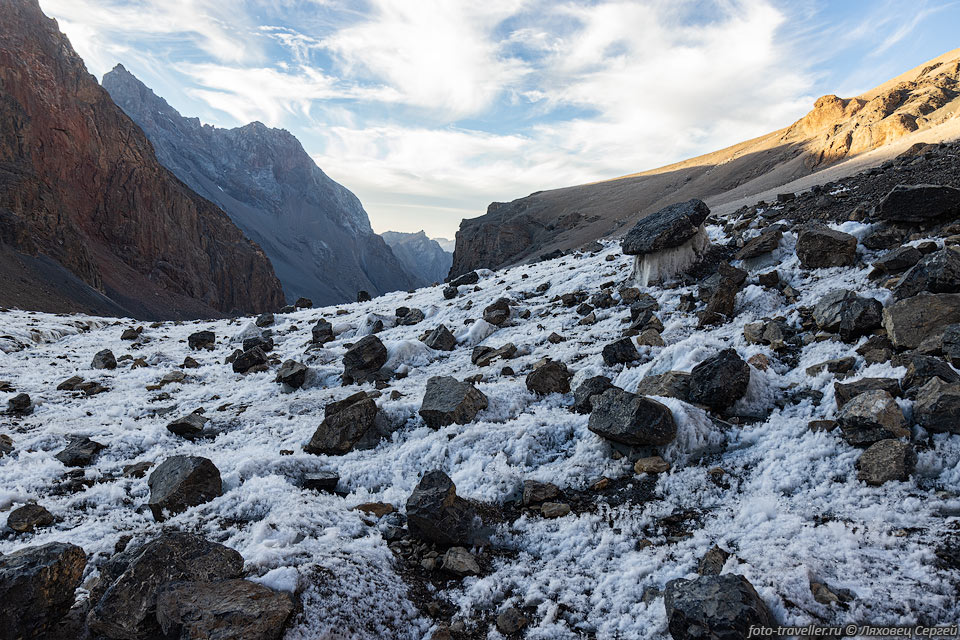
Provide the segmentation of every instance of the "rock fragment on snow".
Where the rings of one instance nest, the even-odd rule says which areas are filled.
[[[916,453],[911,445],[894,439],[885,439],[874,443],[862,453],[856,464],[858,471],[858,479],[870,485],[880,485],[889,481],[905,481],[913,473],[917,460]]]
[[[81,580],[86,563],[86,555],[80,547],[68,543],[54,542],[43,545],[22,548],[0,557],[0,633],[3,637],[12,639],[41,637],[45,633],[52,632],[57,622],[63,618],[74,603],[75,591]]]
[[[222,485],[219,471],[212,461],[204,457],[179,455],[168,458],[153,471],[148,480],[150,491],[150,499],[148,505],[157,521],[164,521],[168,515],[176,515],[194,506],[202,504],[222,495]]]
[[[839,412],[837,419],[844,439],[851,445],[864,447],[884,439],[895,438],[906,438],[910,436],[902,410],[890,394],[882,390],[874,390],[861,393],[847,402]]]
[[[488,401],[485,395],[470,384],[461,382],[450,376],[434,376],[428,379],[419,414],[430,427],[435,429],[454,424],[467,424],[473,421],[477,413],[488,406]]]
[[[525,381],[527,389],[539,395],[547,395],[551,393],[568,393],[570,389],[569,382],[573,375],[562,362],[550,360],[537,367],[526,376]]]
[[[588,422],[589,430],[609,440],[630,446],[659,446],[668,444],[676,438],[677,427],[670,409],[657,401],[613,387],[592,398],[593,409]]]
[[[664,600],[669,632],[674,640],[700,640],[708,638],[719,640],[732,640],[750,637],[750,627],[777,627],[776,620],[750,582],[744,576],[733,574],[702,576],[692,580],[676,579],[667,583],[664,594]]]

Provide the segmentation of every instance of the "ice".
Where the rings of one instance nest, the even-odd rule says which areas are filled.
[[[633,272],[631,276],[637,287],[644,287],[669,281],[694,264],[711,242],[702,224],[696,234],[680,246],[659,251],[635,257]]]

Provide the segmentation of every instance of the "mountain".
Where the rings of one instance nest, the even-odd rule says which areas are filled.
[[[192,191],[159,163],[147,138],[91,76],[55,21],[44,16],[35,0],[0,0],[0,173],[0,304],[52,311],[76,310],[150,318],[185,318],[272,309],[282,305],[282,290],[268,259],[257,245],[249,241],[220,209]]]
[[[462,220],[456,239],[452,277],[480,267],[494,268],[513,263],[557,249],[570,250],[598,238],[622,232],[639,219],[672,203],[700,197],[713,207],[744,201],[868,151],[889,147],[889,153],[872,157],[877,165],[908,147],[907,138],[923,141],[921,136],[949,126],[951,134],[931,140],[949,139],[960,135],[960,122],[956,118],[960,101],[960,48],[943,55],[861,95],[846,100],[830,94],[817,100],[812,111],[790,126],[722,150],[657,169],[601,182],[540,192],[506,203],[492,202],[484,216]],[[904,140],[902,148],[892,144]],[[854,169],[838,175],[851,175]]]
[[[432,239],[437,242],[443,250],[447,252],[452,254],[455,248],[455,241],[447,238],[438,237]]]
[[[414,233],[388,232],[381,234],[384,240],[408,270],[426,283],[443,282],[450,270],[452,263],[452,254],[443,248],[438,241],[427,237],[424,231]]]
[[[103,86],[122,109],[142,128],[153,144],[160,162],[191,188],[221,207],[247,236],[259,244],[270,259],[290,302],[303,295],[322,305],[354,300],[360,289],[375,295],[426,284],[406,271],[382,239],[371,230],[366,211],[353,193],[324,174],[291,133],[255,122],[235,129],[217,128],[183,116],[119,64],[103,77]]]

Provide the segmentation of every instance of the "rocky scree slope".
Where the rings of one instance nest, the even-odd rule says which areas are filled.
[[[310,157],[293,134],[255,122],[235,129],[221,129],[183,116],[119,64],[103,77],[103,86],[115,101],[147,134],[161,163],[191,188],[223,209],[248,237],[259,244],[270,259],[290,303],[303,296],[325,305],[353,300],[361,289],[377,294],[400,289],[405,290],[433,282],[413,275],[394,255],[381,238],[372,231],[364,207],[353,193],[327,176]]]
[[[476,268],[497,268],[554,251],[576,249],[595,239],[623,233],[640,218],[673,203],[699,197],[712,206],[762,193],[855,155],[885,146],[907,135],[937,128],[957,117],[960,96],[960,48],[936,58],[860,96],[845,99],[830,95],[819,98],[809,113],[791,126],[716,152],[646,172],[629,175],[612,180],[535,193],[508,203],[491,203],[485,215],[460,222],[451,276],[457,276]]]
[[[633,260],[615,243],[531,265],[469,274],[457,282],[352,304],[226,320],[140,325],[132,321],[11,311],[0,313],[8,337],[0,342],[0,505],[7,525],[0,538],[0,594],[0,621],[23,609],[33,615],[0,628],[28,638],[47,633],[80,638],[86,629],[103,637],[202,637],[214,625],[241,638],[641,638],[746,637],[749,624],[945,624],[957,620],[960,579],[960,372],[960,196],[954,185],[925,185],[924,176],[960,175],[960,147],[942,144],[870,174],[703,221],[709,244],[698,263],[660,286],[637,288],[629,281]],[[651,247],[658,252],[683,239],[663,216]],[[869,187],[893,176],[913,180],[885,191]],[[837,201],[807,214],[824,193]]]
[[[452,262],[452,254],[442,248],[438,242],[427,237],[425,232],[409,233],[387,231],[380,235],[409,271],[417,275],[421,282],[430,283],[443,282],[449,273]]]
[[[192,192],[159,163],[147,138],[86,71],[83,63],[53,20],[45,17],[34,0],[2,0],[0,8],[0,130],[0,268],[4,283],[0,291],[0,304],[55,311],[85,310],[147,318],[205,317],[274,308],[282,301],[281,289],[268,259],[216,206]]]

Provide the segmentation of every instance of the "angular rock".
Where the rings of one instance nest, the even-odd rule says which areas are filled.
[[[295,301],[294,306],[297,309],[304,309],[313,307],[313,301],[309,298],[304,297],[300,297]]]
[[[242,351],[246,352],[255,347],[259,347],[264,353],[268,353],[274,349],[274,342],[272,337],[262,335],[248,338],[243,340],[242,345]]]
[[[291,359],[284,361],[277,373],[276,382],[284,384],[295,389],[301,388],[305,382],[308,369],[304,364]]]
[[[269,312],[264,312],[257,317],[255,321],[255,326],[262,328],[272,326],[275,322],[275,317],[273,313]]]
[[[166,429],[175,434],[188,439],[194,439],[200,437],[208,420],[204,415],[196,412],[192,412],[167,424]]]
[[[923,291],[934,293],[960,293],[960,250],[951,247],[947,247],[926,256],[906,272],[893,290],[895,299],[900,300],[914,296]]]
[[[493,325],[498,326],[502,325],[510,316],[510,300],[506,298],[500,298],[493,303],[485,308],[483,312],[483,319]]]
[[[8,400],[7,407],[8,414],[22,416],[27,415],[33,412],[34,406],[29,395],[25,393],[20,393]]]
[[[195,581],[214,582],[239,578],[243,569],[243,557],[234,550],[190,533],[172,532],[164,533],[140,546],[129,549],[113,557],[101,570],[102,589],[87,617],[87,624],[95,634],[114,640],[127,640],[137,638],[163,637],[157,619],[157,598],[162,588],[169,584]]]
[[[920,185],[901,185],[894,187],[878,204],[876,212],[881,219],[894,222],[926,223],[934,222],[939,218],[960,212],[960,190],[950,186],[924,184]]]
[[[110,369],[108,370],[116,369],[117,365],[117,361],[113,353],[107,348],[96,353],[91,363],[91,368],[96,369]]]
[[[34,504],[28,504],[11,511],[7,519],[7,527],[12,530],[18,533],[26,533],[33,532],[35,528],[51,526],[54,522],[54,517],[47,509],[40,505]]]
[[[188,335],[188,345],[190,349],[195,350],[204,349],[213,350],[215,346],[216,338],[214,331],[204,330]]]
[[[328,492],[334,492],[339,483],[340,477],[338,473],[331,471],[320,471],[315,473],[305,475],[302,482],[303,488],[312,490]]]
[[[870,485],[880,485],[888,481],[906,481],[914,471],[917,460],[917,455],[912,446],[894,439],[885,439],[874,443],[863,452],[856,463],[858,479]]]
[[[466,549],[462,547],[452,547],[444,554],[441,568],[445,571],[461,576],[476,575],[480,574],[480,568],[475,557]]]
[[[715,544],[700,560],[697,571],[699,575],[703,576],[712,575],[720,575],[725,564],[731,554]]]
[[[869,337],[861,346],[857,348],[856,353],[864,358],[867,364],[872,364],[890,361],[893,354],[893,345],[886,336],[878,336]]]
[[[525,381],[527,389],[539,395],[547,395],[551,393],[568,393],[570,389],[569,382],[573,375],[567,368],[564,363],[551,360],[536,368],[526,376]]]
[[[79,547],[68,543],[53,542],[40,546],[26,547],[0,557],[0,638],[14,640],[39,637],[46,632],[51,631],[56,623],[65,616],[75,601],[75,591],[81,580],[86,563],[85,552]]]
[[[915,265],[922,259],[923,255],[915,246],[901,246],[887,252],[871,265],[877,272],[889,274],[899,273],[911,268]]]
[[[894,356],[891,362],[894,366],[906,366],[907,370],[901,381],[901,387],[909,394],[914,389],[922,386],[932,378],[937,377],[948,383],[960,382],[960,375],[943,360],[935,357],[912,353]]]
[[[191,640],[201,638],[228,638],[238,640],[280,640],[285,626],[295,607],[291,596],[247,580],[230,579],[216,582],[185,582],[169,583],[159,589],[156,598],[156,618],[164,637]]]
[[[655,329],[649,328],[642,331],[636,340],[639,346],[660,347],[666,346],[666,344],[662,337],[661,333]]]
[[[456,487],[450,478],[442,471],[436,470],[425,474],[406,502],[406,512],[408,528],[413,536],[422,540],[448,545],[472,546],[486,542],[486,534],[476,522],[478,518],[476,512],[468,502],[456,495]]]
[[[659,446],[668,444],[676,438],[677,426],[669,408],[658,402],[614,387],[605,391],[592,399],[593,409],[588,422],[589,430],[609,440],[631,446]]]
[[[611,380],[604,376],[594,376],[586,380],[574,390],[574,402],[571,410],[580,414],[589,414],[592,410],[592,399],[596,396],[613,387]]]
[[[694,580],[676,579],[667,583],[664,594],[664,603],[669,630],[673,640],[742,640],[749,637],[750,628],[756,626],[777,628],[776,620],[762,599],[747,579],[735,574],[700,576]]]
[[[749,240],[734,256],[734,260],[747,260],[773,251],[778,248],[782,236],[782,232],[779,227],[774,227]]]
[[[571,513],[571,509],[570,504],[553,502],[546,502],[541,505],[541,515],[545,518],[551,519],[563,517]]]
[[[425,318],[425,314],[421,309],[415,308],[409,310],[403,317],[398,319],[398,324],[402,326],[412,326],[422,322]]]
[[[157,521],[164,521],[168,515],[176,515],[194,506],[202,504],[222,495],[222,485],[219,471],[212,461],[202,457],[177,455],[169,458],[155,468],[148,480],[150,491],[150,499],[148,505]]]
[[[899,349],[915,349],[928,337],[944,330],[948,325],[960,323],[960,294],[935,294],[924,292],[912,297],[898,301],[884,308],[883,317],[883,325],[893,345]]]
[[[450,282],[450,286],[457,287],[467,285],[473,285],[478,283],[480,278],[476,271],[471,271],[456,278]]]
[[[875,390],[862,393],[849,400],[839,412],[837,418],[844,440],[854,446],[868,446],[883,439],[894,438],[909,438],[910,434],[901,409],[892,396],[884,390]]]
[[[623,338],[605,345],[602,351],[603,362],[608,366],[633,362],[640,359],[640,355],[630,338]]]
[[[262,349],[258,346],[254,346],[250,350],[242,352],[232,363],[232,368],[235,373],[243,374],[267,364],[268,358]]]
[[[928,431],[936,433],[949,433],[960,434],[960,384],[954,382],[949,384],[938,377],[933,377],[918,390],[913,409],[914,420],[921,426]]]
[[[373,335],[369,335],[362,338],[346,351],[343,360],[344,366],[343,385],[358,384],[379,380],[384,377],[381,373],[381,369],[386,363],[388,359],[388,353],[386,348],[379,338]]]
[[[696,365],[691,372],[689,393],[688,397],[690,402],[703,405],[716,410],[722,410],[730,407],[745,394],[750,378],[750,367],[740,357],[734,349],[728,348]]]
[[[509,607],[499,614],[496,619],[496,625],[498,630],[505,635],[515,634],[525,628],[529,622],[520,610],[513,607]]]
[[[944,328],[941,338],[941,349],[944,356],[954,367],[960,367],[960,324],[953,324]]]
[[[473,420],[478,412],[488,406],[488,401],[485,395],[470,384],[461,382],[450,376],[434,376],[428,379],[425,392],[419,413],[429,427],[436,429],[453,424],[467,424]]]
[[[881,303],[874,299],[861,297],[848,290],[834,290],[823,296],[813,309],[813,317],[819,328],[825,331],[839,333],[843,341],[852,341],[868,333],[881,326],[883,308]]]
[[[442,324],[431,331],[429,335],[424,340],[424,344],[432,349],[442,351],[451,351],[455,348],[457,343],[454,335],[448,330],[446,326]]]
[[[361,391],[354,394],[340,401],[328,404],[325,408],[325,418],[313,435],[310,441],[304,448],[304,452],[320,455],[343,455],[351,451],[362,441],[376,433],[376,422],[378,408],[374,400]]]
[[[66,447],[54,456],[68,467],[80,467],[87,466],[92,463],[97,454],[107,446],[86,437],[74,437]]]
[[[474,348],[471,358],[472,363],[480,367],[488,366],[499,358],[508,359],[514,358],[517,352],[517,347],[512,343],[508,343],[498,348],[494,348],[483,345]]]
[[[365,290],[360,290],[357,294],[357,302],[359,303],[368,302],[372,300],[371,294]]]
[[[647,376],[641,380],[637,390],[637,394],[647,396],[659,396],[676,398],[681,400],[688,401],[690,388],[691,374],[684,372],[669,371],[662,374]]]
[[[836,403],[838,409],[842,409],[849,401],[858,395],[867,391],[882,390],[894,397],[898,397],[902,395],[899,380],[892,378],[863,378],[863,379],[848,383],[835,382],[834,387]]]
[[[640,474],[640,473],[655,474],[664,473],[670,470],[670,464],[659,456],[649,456],[637,460],[634,465],[634,472]]]
[[[800,232],[796,245],[796,253],[799,259],[801,267],[805,269],[814,269],[845,266],[853,266],[856,262],[856,253],[857,239],[851,235],[824,227],[812,227]]]
[[[321,317],[311,329],[311,338],[313,343],[321,345],[334,340],[335,338],[333,327],[331,323]]]
[[[528,480],[523,482],[522,504],[525,506],[530,506],[547,501],[558,496],[560,492],[558,487],[552,483],[546,483],[532,480]]]
[[[702,200],[693,199],[689,201],[671,205],[641,219],[625,236],[622,243],[623,253],[629,255],[643,255],[680,246],[695,236],[711,211]]]
[[[806,369],[807,376],[816,376],[825,371],[834,374],[842,375],[850,372],[855,368],[856,360],[854,357],[850,356],[822,362],[811,366]]]

